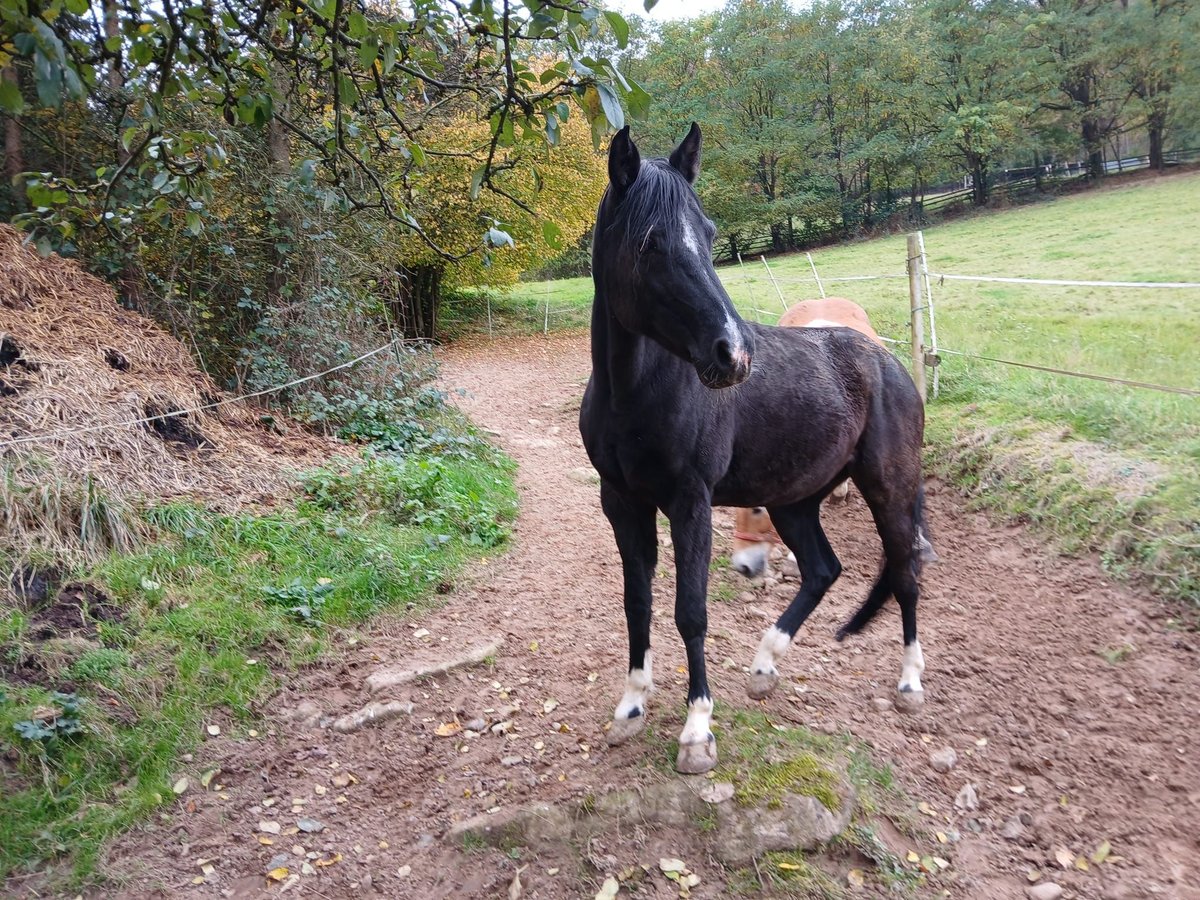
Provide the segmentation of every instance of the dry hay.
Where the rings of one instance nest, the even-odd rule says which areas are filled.
[[[35,442],[0,448],[0,528],[11,551],[22,531],[37,544],[64,549],[61,540],[86,543],[89,537],[109,546],[125,546],[134,539],[124,508],[146,502],[192,497],[221,510],[268,503],[291,492],[292,473],[327,459],[337,443],[292,427],[286,434],[263,422],[261,411],[242,402],[131,427],[125,422],[213,403],[226,395],[198,368],[180,342],[143,316],[119,307],[109,286],[58,255],[44,258],[23,243],[20,233],[0,224],[0,444],[14,439],[41,438]],[[103,426],[81,434],[56,435],[64,430]]]

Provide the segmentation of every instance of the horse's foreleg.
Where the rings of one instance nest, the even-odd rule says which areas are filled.
[[[711,509],[708,496],[704,494],[673,505],[668,511],[675,554],[677,581],[675,620],[686,650],[689,674],[688,711],[687,721],[680,735],[676,769],[684,774],[698,774],[711,770],[717,763],[716,743],[711,731],[712,700],[707,681],[705,658],[705,640],[707,628],[706,596],[711,546]]]
[[[781,538],[795,556],[801,577],[801,586],[788,608],[764,634],[752,664],[747,693],[753,699],[764,699],[775,689],[779,680],[777,662],[786,652],[799,628],[820,602],[826,592],[841,573],[841,565],[829,544],[819,522],[819,499],[806,501],[791,507],[771,511],[772,519]]]
[[[622,743],[641,731],[645,723],[646,700],[653,687],[650,633],[652,599],[651,586],[657,559],[656,511],[654,505],[638,503],[619,493],[605,482],[601,484],[601,502],[603,510],[612,526],[622,561],[624,581],[624,603],[629,639],[629,665],[624,693],[616,708],[607,741],[613,745]]]

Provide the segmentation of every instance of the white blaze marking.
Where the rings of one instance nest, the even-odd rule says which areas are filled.
[[[653,690],[652,659],[651,651],[647,650],[644,657],[644,668],[630,670],[627,679],[625,691],[615,711],[614,719],[629,719],[633,710],[640,710],[641,714],[645,715],[645,704],[648,694]]]
[[[682,220],[682,232],[684,245],[696,256],[701,256],[702,252],[700,244],[688,220],[685,216]]]
[[[687,720],[679,738],[680,744],[693,744],[706,742],[711,734],[711,717],[714,703],[708,698],[701,698],[689,703]]]
[[[822,319],[813,319],[802,326],[808,328],[813,327],[846,327],[843,323]]]
[[[790,646],[792,638],[773,624],[765,632],[751,666],[751,674],[773,674],[777,672],[776,663],[787,651]]]
[[[915,641],[911,644],[905,646],[903,657],[902,675],[898,687],[901,692],[919,692],[923,690],[920,680],[920,676],[925,667],[923,655],[919,641]]]

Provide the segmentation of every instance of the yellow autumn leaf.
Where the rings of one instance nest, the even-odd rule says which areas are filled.
[[[314,864],[318,867],[327,867],[335,864],[341,861],[344,858],[340,852],[335,854],[329,858],[324,858],[316,860]]]
[[[865,877],[863,872],[859,869],[850,869],[847,874],[847,880],[849,884],[855,887],[862,887],[865,883]]]
[[[440,724],[435,730],[435,734],[442,737],[448,737],[453,735],[462,730],[461,724],[456,721]]]
[[[1081,871],[1089,871],[1090,867],[1087,859],[1081,855],[1076,858],[1074,862],[1074,867]]]
[[[920,860],[920,856],[916,852],[909,850],[906,856],[907,861],[911,863],[918,863]]]
[[[289,868],[281,866],[271,870],[267,873],[267,877],[275,881],[283,881],[289,874]]]
[[[788,871],[798,871],[801,867],[795,864],[784,862],[780,862],[776,864],[778,869]]]
[[[1099,864],[1104,863],[1110,856],[1112,849],[1110,842],[1105,839],[1097,848],[1091,856],[1092,862]]]

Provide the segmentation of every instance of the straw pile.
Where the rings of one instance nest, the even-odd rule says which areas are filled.
[[[326,460],[337,444],[294,427],[283,433],[262,421],[262,412],[240,403],[153,423],[128,426],[123,423],[176,410],[190,409],[224,398],[214,381],[200,371],[179,341],[141,315],[119,308],[111,288],[72,262],[56,256],[45,258],[23,244],[19,233],[0,224],[0,446],[9,440],[36,437],[38,441],[0,448],[0,528],[38,528],[29,518],[29,508],[53,502],[51,495],[78,493],[77,503],[137,504],[190,496],[223,510],[264,503],[289,493],[290,474]],[[102,425],[82,434],[56,436],[57,432]],[[36,504],[28,499],[30,489],[44,496]],[[68,519],[80,519],[79,510],[64,513]],[[15,510],[20,494],[25,513]]]

